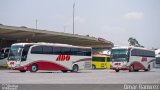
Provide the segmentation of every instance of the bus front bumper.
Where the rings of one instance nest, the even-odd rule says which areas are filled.
[[[15,67],[9,67],[10,70],[28,70],[28,68],[26,67],[18,66],[20,67],[17,66]]]
[[[112,67],[109,69],[118,70],[129,70],[129,67],[127,66],[118,67],[118,66],[115,67],[111,65],[110,67]]]
[[[130,69],[124,67],[120,67],[116,68],[118,67],[114,68],[113,67],[110,69],[117,70],[128,70]]]

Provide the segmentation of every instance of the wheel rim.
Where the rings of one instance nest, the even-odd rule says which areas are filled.
[[[32,65],[32,71],[36,71],[37,69],[38,68],[34,65],[33,67]]]

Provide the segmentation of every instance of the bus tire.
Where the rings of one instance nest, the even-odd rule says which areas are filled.
[[[135,70],[133,71],[138,72],[140,70]]]
[[[131,65],[129,71],[130,72],[134,72],[134,65]]]
[[[37,64],[33,64],[31,67],[30,72],[37,72],[38,70],[38,65]]]
[[[92,65],[92,69],[96,69],[96,66],[94,65]]]
[[[150,66],[149,64],[147,69],[144,70],[146,71],[150,71]]]
[[[18,70],[21,72],[26,72],[26,70]]]
[[[119,72],[121,70],[116,70],[114,71]]]
[[[78,72],[79,68],[77,64],[73,65],[71,72]]]
[[[66,70],[60,70],[64,73],[66,73],[68,71]]]

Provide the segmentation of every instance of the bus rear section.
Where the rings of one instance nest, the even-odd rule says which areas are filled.
[[[17,44],[13,44],[11,47],[9,56],[8,60],[8,64],[11,69],[18,70],[22,72],[30,71],[32,72],[36,72],[39,70],[60,70],[63,72],[71,71],[72,72],[78,72],[78,70],[87,69],[91,69],[91,61],[92,59],[91,54],[91,50],[93,50],[89,47],[84,47],[68,45],[59,44],[37,43],[19,43]]]
[[[93,55],[92,60],[92,69],[109,69],[110,67],[110,56],[108,55],[103,55],[99,54],[97,55]]]
[[[155,63],[155,55],[154,50],[144,49],[146,48],[134,47],[114,47],[116,48],[112,48],[111,55],[111,69],[116,70],[114,71],[119,72],[121,70],[129,70],[130,72],[142,70],[146,71],[150,71],[150,70],[153,66],[154,61]]]

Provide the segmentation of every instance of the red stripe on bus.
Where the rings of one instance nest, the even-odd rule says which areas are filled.
[[[83,58],[85,59],[81,59],[73,62],[74,63],[85,61],[92,61],[92,58]]]
[[[17,68],[15,69],[18,70],[30,70],[32,65],[35,64],[39,65],[38,66],[38,69],[41,70],[70,70],[64,66],[61,65],[53,62],[48,61],[38,60],[40,61],[32,62],[24,66]]]
[[[137,61],[135,61],[131,63],[129,67],[133,65],[135,67],[133,68],[137,70],[144,69],[145,69],[145,66],[141,63]]]

